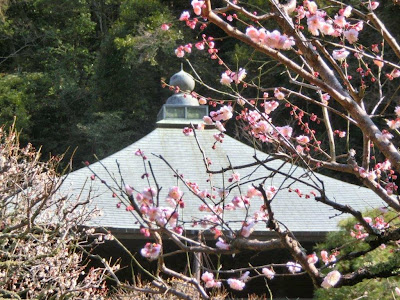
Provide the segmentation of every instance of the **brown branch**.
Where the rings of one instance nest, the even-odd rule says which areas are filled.
[[[400,272],[399,273],[398,268],[397,266],[392,269],[386,270],[376,273],[367,268],[361,268],[358,270],[349,274],[347,274],[343,275],[341,279],[337,285],[334,287],[348,286],[352,286],[366,279],[382,278],[386,278],[398,275]]]
[[[351,214],[353,216],[354,216],[370,235],[374,235],[377,236],[381,233],[379,231],[371,227],[371,225],[367,222],[366,222],[361,213],[361,212],[357,211],[350,206],[348,205],[343,205],[336,202],[330,200],[323,194],[319,197],[315,197],[316,202],[320,202],[332,207],[333,208],[338,211]]]
[[[371,12],[372,13],[367,14],[367,17],[371,22],[383,36],[385,40],[390,46],[395,53],[398,58],[400,58],[400,47],[396,40],[390,33],[386,28],[385,26],[375,14]]]
[[[223,8],[219,8],[214,10],[217,14],[225,13],[230,10],[233,10],[238,12],[255,21],[259,21],[268,20],[272,18],[274,18],[277,16],[273,13],[267,13],[259,16],[252,13],[248,11],[241,6],[234,4],[231,2],[227,1],[229,5]]]
[[[200,284],[195,278],[188,277],[180,273],[174,271],[166,267],[164,263],[161,267],[162,272],[163,272],[166,274],[180,279],[195,286],[200,293],[203,299],[209,299],[209,297],[202,286]],[[189,297],[184,299],[192,299]]]
[[[276,232],[279,237],[281,242],[284,247],[288,249],[294,259],[301,264],[304,269],[310,276],[313,282],[314,286],[318,287],[322,280],[321,275],[317,269],[314,264],[308,263],[307,255],[303,250],[298,240],[293,237],[290,232],[286,231],[282,231],[278,222],[275,220],[271,205],[271,201],[266,199],[268,199],[265,191],[261,183],[259,186],[255,186],[256,189],[260,191],[264,199],[264,202],[267,209],[269,215],[269,219],[267,224],[268,228]]]

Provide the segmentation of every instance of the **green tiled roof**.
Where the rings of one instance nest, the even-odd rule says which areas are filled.
[[[193,136],[183,136],[182,129],[159,127],[140,140],[112,155],[90,166],[97,174],[111,186],[117,185],[111,180],[109,173],[114,175],[118,183],[121,183],[120,171],[125,182],[141,192],[148,185],[147,180],[141,178],[144,172],[142,159],[134,154],[138,148],[144,152],[151,162],[158,184],[163,187],[160,196],[161,204],[165,205],[164,201],[170,186],[177,185],[177,181],[172,170],[161,160],[151,154],[162,155],[185,179],[197,183],[201,189],[211,189],[205,169],[200,151]],[[279,192],[273,201],[272,206],[275,213],[275,218],[287,226],[292,232],[307,233],[316,235],[327,232],[337,230],[337,222],[346,215],[335,216],[338,212],[325,205],[316,202],[313,198],[307,199],[285,189]],[[222,144],[218,142],[214,151],[212,147],[214,140],[213,135],[219,132],[213,129],[207,129],[202,131],[197,131],[199,140],[206,154],[212,161],[211,170],[218,170],[229,166],[229,160],[236,166],[253,163],[255,154],[261,161],[269,156],[226,135]],[[140,227],[131,213],[116,206],[117,200],[100,180],[89,181],[83,190],[83,195],[87,194],[90,184],[94,198],[91,204],[101,209],[103,213],[101,217],[95,219],[91,225],[108,227],[128,232]],[[382,201],[369,189],[343,182],[323,175],[318,176],[324,182],[326,193],[331,200],[347,204],[358,210],[363,210],[384,205]],[[184,193],[185,206],[183,220],[201,219],[206,213],[198,211],[201,201],[179,183]],[[70,174],[63,185],[63,189],[69,189],[72,194],[77,195],[81,192],[83,184],[92,174],[86,167]],[[259,178],[270,174],[262,167],[253,167],[238,170],[243,181]],[[293,173],[296,178],[304,174],[304,169],[288,163],[282,167],[283,161],[275,160],[267,163],[270,167]],[[236,229],[240,228],[240,221],[244,220],[245,210],[240,210],[225,212],[225,217],[232,221],[231,226]],[[266,185],[273,185],[278,187],[283,183],[284,188],[294,181],[278,174],[266,181]],[[250,208],[250,212],[258,210],[262,202],[260,198],[252,198]],[[222,176],[215,174],[212,178],[212,185],[219,188],[223,187]],[[302,184],[294,183],[292,189],[298,188],[304,193],[310,192],[310,188]],[[256,228],[256,234],[267,230],[261,222]],[[240,195],[237,189],[226,198],[230,202],[234,195]],[[227,180],[229,172],[225,175],[225,185],[229,184]],[[245,184],[242,188],[245,193],[249,184]],[[107,167],[107,172],[101,164]],[[308,177],[303,179],[309,181]],[[119,171],[117,161],[120,167]]]

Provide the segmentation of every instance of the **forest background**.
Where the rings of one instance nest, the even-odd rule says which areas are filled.
[[[134,142],[151,131],[155,125],[157,113],[172,92],[161,87],[161,80],[166,80],[180,69],[182,61],[186,71],[192,72],[185,61],[176,57],[174,50],[178,45],[195,40],[203,33],[216,37],[216,44],[220,51],[222,59],[230,65],[246,65],[247,77],[258,83],[267,82],[271,86],[283,85],[287,79],[278,63],[266,61],[263,70],[252,68],[252,63],[259,63],[252,49],[228,37],[216,27],[206,28],[202,31],[189,29],[178,21],[180,13],[188,7],[189,0],[65,0],[61,1],[43,0],[2,0],[0,6],[0,124],[11,124],[17,115],[17,128],[22,129],[21,142],[30,142],[36,147],[41,147],[45,159],[52,155],[58,155],[67,151],[67,157],[74,153],[74,169],[82,167],[82,161],[93,161],[93,153],[102,158],[113,153]],[[192,66],[205,82],[220,88],[219,76],[225,69],[215,61],[210,61],[207,52],[194,50],[188,57]],[[400,28],[394,15],[400,12],[400,7],[393,5],[392,1],[382,1],[378,14],[395,37],[400,35]],[[213,97],[212,93],[199,85],[195,91]],[[263,0],[252,0],[255,6],[263,6]],[[170,28],[167,32],[160,28],[163,23],[169,24]],[[228,133],[235,136],[235,128],[228,128]],[[372,39],[364,44],[372,44],[375,37],[364,37]],[[357,136],[353,134],[352,139],[357,140]]]

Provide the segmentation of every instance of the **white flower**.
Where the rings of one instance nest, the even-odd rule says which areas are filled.
[[[233,81],[231,77],[225,72],[223,74],[222,72],[220,83],[224,85],[230,86],[230,85],[232,82]]]
[[[290,273],[291,272],[293,274],[301,271],[302,268],[300,264],[292,262],[288,262],[286,265]]]
[[[227,282],[232,289],[241,291],[245,287],[245,283],[237,279],[228,278]]]
[[[272,269],[266,268],[264,268],[263,267],[262,272],[268,279],[273,279],[275,274],[275,273]]]
[[[358,36],[359,32],[355,29],[352,28],[344,32],[344,37],[348,40],[350,44],[352,44],[358,40]]]
[[[321,286],[326,289],[330,288],[336,285],[339,281],[341,277],[341,274],[337,271],[336,270],[327,274]]]
[[[334,50],[332,54],[333,58],[336,60],[342,61],[343,60],[350,54],[349,51],[348,51],[343,48],[342,49]]]

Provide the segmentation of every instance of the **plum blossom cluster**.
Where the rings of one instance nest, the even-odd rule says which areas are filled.
[[[272,121],[269,115],[280,105],[277,101],[265,101],[264,104],[265,113],[260,113],[256,110],[250,110],[242,111],[238,118],[244,120],[248,125],[248,131],[256,138],[263,142],[272,142],[281,137],[288,138],[292,138],[293,128],[289,126],[273,126]]]
[[[221,205],[213,206],[204,203],[199,206],[199,211],[211,213],[206,215],[200,220],[195,222],[204,228],[208,228],[212,231],[216,232],[216,226],[221,224],[222,217],[224,212],[237,210],[246,209],[250,206],[252,198],[257,197],[262,198],[262,194],[253,186],[249,186],[246,195],[242,196],[234,196],[230,202],[225,204],[223,208]],[[260,221],[265,221],[268,219],[268,215],[265,210],[265,206],[261,206],[259,210],[254,212],[251,217],[249,217],[247,221],[243,222],[242,227],[239,232],[240,235],[244,237],[249,237],[254,230],[256,225]],[[277,189],[273,186],[265,188],[268,200],[272,199],[277,191]],[[219,239],[216,245],[218,248],[228,250],[229,246],[223,239]],[[197,194],[202,197],[210,197],[207,191],[198,191]],[[224,191],[220,191],[220,196],[226,197],[227,195]],[[216,234],[217,238],[220,234]]]
[[[291,47],[295,45],[294,37],[289,37],[285,34],[281,34],[277,29],[271,32],[268,31],[263,28],[257,29],[251,26],[246,29],[246,35],[251,38],[251,40],[262,45],[275,49],[283,50],[287,50],[291,49]]]
[[[221,81],[220,79],[221,84],[228,86],[233,82],[235,82],[235,84],[238,84],[242,82],[242,80],[246,77],[246,73],[247,74],[245,69],[240,68],[238,72],[233,72],[229,70],[225,71],[221,76]]]
[[[384,186],[389,196],[393,194],[393,193],[397,191],[398,187],[395,182],[397,176],[392,169],[391,163],[387,160],[383,161],[385,162],[380,162],[375,164],[374,168],[371,170],[366,170],[362,167],[358,168],[359,175],[361,178],[365,178],[371,181],[377,180],[381,182],[379,183]]]
[[[359,22],[354,24],[349,23],[346,18],[349,18],[352,12],[352,7],[350,6],[340,9],[338,13],[332,18],[328,17],[326,11],[318,9],[317,2],[305,0],[302,6],[296,7],[297,17],[297,23],[299,24],[302,19],[306,18],[308,31],[315,36],[319,36],[320,33],[326,36],[331,36],[338,37],[342,36],[351,44],[355,43],[358,39],[359,33],[363,28],[363,22]],[[347,53],[344,49],[343,54],[338,57],[343,57]],[[337,57],[339,56],[333,54]]]
[[[207,288],[217,288],[221,287],[222,283],[220,281],[216,281],[214,278],[214,274],[209,272],[206,272],[202,274],[201,278],[203,282],[205,282],[206,289]]]
[[[323,250],[322,250],[320,254],[321,254],[321,259],[325,264],[326,265],[331,264],[335,262],[336,262],[336,257],[339,253],[338,252],[334,252],[330,254],[327,251]]]
[[[171,187],[166,200],[170,207],[155,206],[154,200],[157,195],[156,189],[149,187],[144,189],[142,193],[137,193],[135,199],[139,207],[141,214],[150,222],[152,222],[159,226],[166,226],[167,224],[173,227],[173,228],[177,226],[177,220],[179,215],[176,209],[179,204],[179,207],[184,207],[184,203],[181,198],[182,192],[176,187]],[[126,188],[125,186],[127,195],[132,195],[132,192],[127,185]]]
[[[382,231],[388,228],[389,228],[389,223],[385,222],[384,218],[382,217],[377,217],[373,219],[370,217],[364,217],[364,220],[373,228],[379,231]],[[364,225],[363,227],[360,223],[354,225],[354,227],[355,231],[351,230],[350,233],[351,236],[359,240],[363,240],[370,235],[365,231]]]

